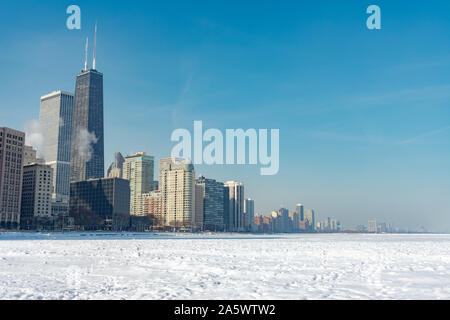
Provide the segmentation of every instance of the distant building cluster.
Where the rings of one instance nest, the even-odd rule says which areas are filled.
[[[0,228],[28,230],[73,230],[146,231],[150,230],[181,231],[258,232],[264,233],[305,232],[340,232],[340,223],[333,219],[317,223],[314,210],[305,210],[300,203],[293,212],[283,208],[269,216],[255,215],[255,200],[246,196],[244,183],[237,181],[220,181],[202,176],[197,176],[193,165],[180,159],[167,158],[159,160],[159,171],[155,177],[155,157],[142,152],[124,157],[120,152],[115,152],[114,161],[109,167],[105,178],[104,150],[103,74],[96,70],[94,61],[92,70],[88,68],[86,59],[84,69],[76,76],[75,93],[56,91],[41,97],[39,122],[45,137],[41,151],[25,145],[25,133],[14,129],[0,128]]]
[[[369,219],[367,226],[365,225],[358,225],[355,230],[356,232],[365,233],[386,233],[399,232],[403,231],[396,228],[394,228],[391,224],[385,223],[379,223],[374,219],[370,220]]]
[[[335,219],[328,218],[323,222],[316,222],[316,215],[314,209],[306,210],[302,204],[298,204],[294,210],[290,212],[287,208],[282,208],[277,211],[272,212],[271,216],[256,215],[254,219],[254,232],[275,233],[290,233],[313,232],[341,232],[341,227],[340,222]]]

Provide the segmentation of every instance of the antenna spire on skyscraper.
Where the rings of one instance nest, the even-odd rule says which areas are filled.
[[[94,42],[94,46],[93,63],[93,69],[96,70],[96,45],[97,29],[97,23],[96,21],[95,28]]]
[[[85,56],[85,60],[84,71],[87,71],[87,67],[88,51],[88,38],[86,38]]]

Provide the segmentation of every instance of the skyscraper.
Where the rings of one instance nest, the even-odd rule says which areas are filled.
[[[278,232],[284,232],[282,233],[290,232],[289,227],[290,226],[289,221],[290,221],[289,216],[289,210],[285,208],[280,208],[278,212],[277,220],[280,219],[280,224],[278,224],[279,229]]]
[[[74,94],[61,91],[57,91],[41,97],[40,108],[40,123],[44,131],[45,140],[44,145],[45,163],[53,168],[53,185],[54,189],[52,195],[53,201],[64,202],[68,205],[70,190],[70,166],[71,156],[72,128],[74,101]]]
[[[222,231],[224,228],[224,190],[225,188],[223,183],[217,181],[212,179],[208,179],[201,175],[196,181],[196,185],[201,185],[203,188],[203,197],[201,200],[203,203],[204,209],[203,224],[205,230],[218,231]]]
[[[297,204],[296,208],[296,212],[299,216],[300,221],[304,221],[305,217],[304,216],[304,206],[301,204]]]
[[[300,216],[297,211],[293,211],[295,212],[290,212],[289,216],[292,221],[292,231],[294,232],[298,232],[300,228]]]
[[[306,210],[305,215],[305,219],[308,223],[308,226],[310,230],[315,230],[316,226],[316,221],[315,223],[316,217],[315,219],[315,214],[314,210],[310,209],[312,210]]]
[[[244,202],[244,210],[246,218],[246,220],[248,223],[245,227],[246,230],[252,232],[254,232],[254,217],[255,213],[254,206],[254,200],[249,198],[246,198]]]
[[[224,184],[229,190],[229,231],[235,231],[239,232],[244,231],[244,186],[242,182],[229,181]]]
[[[115,154],[114,161],[108,168],[107,173],[107,177],[112,178],[116,177],[117,178],[122,178],[123,176],[123,164],[125,163],[125,159],[124,158],[120,152],[116,152]]]
[[[205,186],[202,184],[195,184],[195,211],[195,216],[194,221],[195,219],[195,224],[192,229],[203,231],[204,225],[204,208],[205,190]]]
[[[123,173],[122,171],[123,178],[130,181],[130,214],[136,216],[143,216],[144,214],[142,204],[142,196],[144,193],[148,193],[153,190],[154,180],[154,157],[148,155],[144,152],[140,152],[132,156],[127,156],[123,165]]]
[[[229,196],[230,192],[229,188],[223,185],[223,229],[224,231],[228,231],[232,230],[230,223],[230,201]]]
[[[95,48],[94,50],[94,64],[92,69],[87,70],[87,59],[85,65],[85,69],[76,77],[75,99],[73,117],[71,156],[71,182],[105,177],[104,176],[104,135],[103,102],[103,74],[97,71],[95,65]]]
[[[17,228],[20,223],[21,200],[22,190],[23,160],[25,137],[25,133],[23,132],[7,128],[0,127],[0,227],[5,228]]]
[[[161,192],[162,202],[162,214],[164,221],[164,225],[179,228],[191,229],[196,225],[195,216],[195,174],[193,164],[169,158],[160,160],[159,173],[159,187]]]

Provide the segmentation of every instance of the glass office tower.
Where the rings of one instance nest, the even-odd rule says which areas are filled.
[[[41,97],[40,110],[40,123],[44,131],[45,138],[44,147],[45,163],[53,168],[53,185],[52,198],[54,201],[61,202],[68,204],[70,192],[70,166],[71,156],[72,128],[74,101],[74,94],[61,91],[57,91]]]

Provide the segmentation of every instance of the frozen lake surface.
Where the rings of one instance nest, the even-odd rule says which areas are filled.
[[[314,234],[308,235],[154,234],[105,234],[101,233],[79,234],[0,233],[0,299],[450,299],[450,235],[406,235]]]

